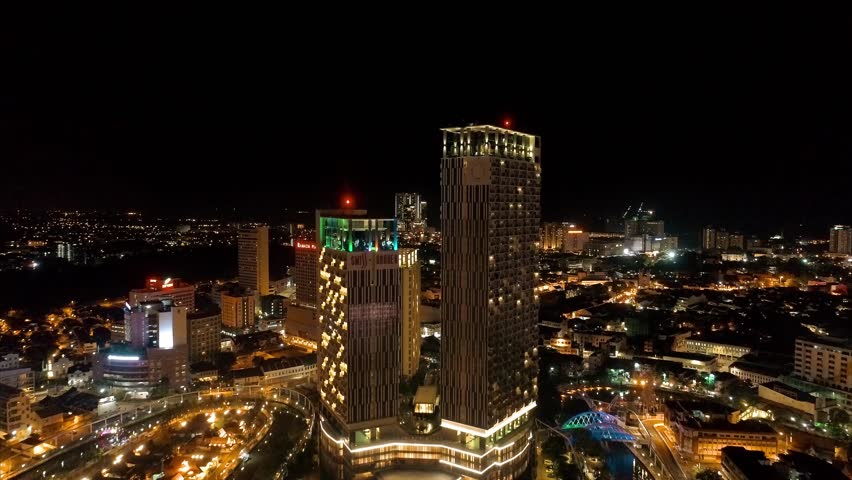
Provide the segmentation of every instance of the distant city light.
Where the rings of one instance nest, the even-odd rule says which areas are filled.
[[[670,259],[674,259],[676,256],[676,252],[672,251],[670,251],[669,253],[668,251],[668,256]]]

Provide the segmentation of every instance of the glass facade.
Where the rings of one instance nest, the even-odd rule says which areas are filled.
[[[351,252],[372,251],[396,251],[398,247],[397,219],[376,219],[354,218],[320,217],[319,237],[320,247],[343,251]]]

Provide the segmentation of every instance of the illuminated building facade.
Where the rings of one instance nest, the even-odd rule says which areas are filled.
[[[314,306],[316,305],[317,291],[317,264],[319,253],[316,242],[312,241],[296,239],[294,242],[295,252],[295,266],[294,273],[296,284],[296,298],[300,304]]]
[[[401,297],[400,303],[401,337],[400,347],[401,351],[401,374],[409,377],[414,375],[417,371],[419,366],[420,348],[422,339],[420,335],[420,264],[418,260],[416,249],[400,249],[399,254],[401,283],[400,287]]]
[[[259,295],[266,295],[271,293],[269,286],[269,249],[268,240],[269,234],[267,225],[247,228],[240,228],[238,232],[238,276],[240,287],[252,290]]]
[[[585,250],[590,238],[590,233],[585,231],[570,223],[568,227],[563,233],[563,238],[562,251],[570,253],[581,253]]]
[[[750,450],[759,450],[765,452],[767,456],[776,457],[779,451],[779,437],[773,428],[766,424],[754,420],[738,421],[737,413],[724,406],[701,402],[669,400],[665,402],[664,423],[675,435],[681,453],[695,461],[709,461],[720,462],[723,448],[729,446],[740,446]]]
[[[441,170],[442,226],[442,363],[441,376],[442,428],[457,433],[457,447],[473,452],[499,452],[496,457],[479,459],[478,466],[455,464],[450,470],[459,474],[477,473],[482,478],[514,478],[524,471],[528,460],[527,443],[537,391],[537,342],[538,302],[534,292],[537,265],[536,244],[539,239],[540,215],[540,137],[491,126],[471,126],[443,129],[443,154]]]
[[[221,309],[222,323],[223,327],[234,332],[239,332],[253,327],[255,323],[255,315],[257,298],[251,291],[239,290],[227,292],[221,294]]]
[[[137,307],[141,302],[160,301],[179,307],[186,307],[188,311],[195,311],[195,287],[177,278],[174,279],[170,278],[161,279],[157,278],[149,278],[147,286],[144,288],[130,290],[128,297],[128,302],[131,307]]]
[[[829,248],[828,253],[846,255],[852,255],[852,226],[846,225],[835,225],[830,229]]]
[[[342,455],[338,441],[354,446],[382,439],[382,428],[396,424],[399,404],[400,348],[400,263],[395,219],[375,219],[343,215],[333,217],[320,215],[317,232],[317,244],[320,249],[317,299],[319,303],[317,310],[321,338],[317,352],[319,391],[326,431],[334,431],[330,436],[335,442],[322,444],[323,469],[335,478],[350,478],[358,470],[347,455]]]
[[[544,251],[561,251],[563,247],[563,240],[564,230],[563,223],[553,222],[542,223],[540,230],[541,232],[540,249]]]

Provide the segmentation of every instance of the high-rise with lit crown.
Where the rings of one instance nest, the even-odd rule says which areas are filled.
[[[251,289],[256,295],[261,296],[271,293],[269,289],[269,250],[268,239],[269,235],[267,225],[248,228],[240,228],[238,234],[238,279],[241,287]]]
[[[352,216],[363,211],[343,211],[333,217],[321,212],[317,224],[318,267],[317,310],[321,337],[318,349],[319,390],[324,432],[335,431],[333,438],[344,438],[352,447],[381,440],[383,427],[397,424],[399,403],[400,351],[400,272],[397,239],[397,224],[395,219],[376,219]],[[350,478],[352,466],[338,460],[340,445],[335,442],[322,444],[323,468],[335,478]]]
[[[523,471],[527,463],[531,417],[537,395],[537,343],[538,299],[534,292],[537,270],[536,243],[539,237],[540,217],[540,137],[493,126],[470,126],[443,129],[443,153],[441,173],[442,229],[442,363],[441,374],[442,428],[458,431],[461,444],[478,451],[504,447],[513,449],[509,456],[515,461],[485,465],[496,478],[511,478]]]

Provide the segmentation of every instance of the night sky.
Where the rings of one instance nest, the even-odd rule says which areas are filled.
[[[674,233],[695,235],[703,223],[715,223],[759,234],[800,229],[826,236],[829,223],[852,222],[851,21],[842,15],[809,20],[805,16],[685,19],[676,26],[666,22],[616,22],[609,18],[574,18],[554,28],[543,24],[521,41],[501,41],[499,29],[442,43],[436,30],[409,44],[401,25],[388,30],[330,24],[311,29],[260,11],[210,19],[197,12],[177,12],[146,19],[137,12],[115,12],[113,18],[68,10],[28,28],[3,33],[4,87],[0,93],[0,157],[4,166],[0,208],[96,207],[188,212],[220,208],[253,214],[334,205],[341,192],[351,192],[361,206],[389,214],[394,191],[421,191],[437,210],[441,126],[512,121],[514,128],[543,136],[543,215],[546,220],[568,219],[591,223],[600,215],[616,216],[643,201],[658,212]]]

